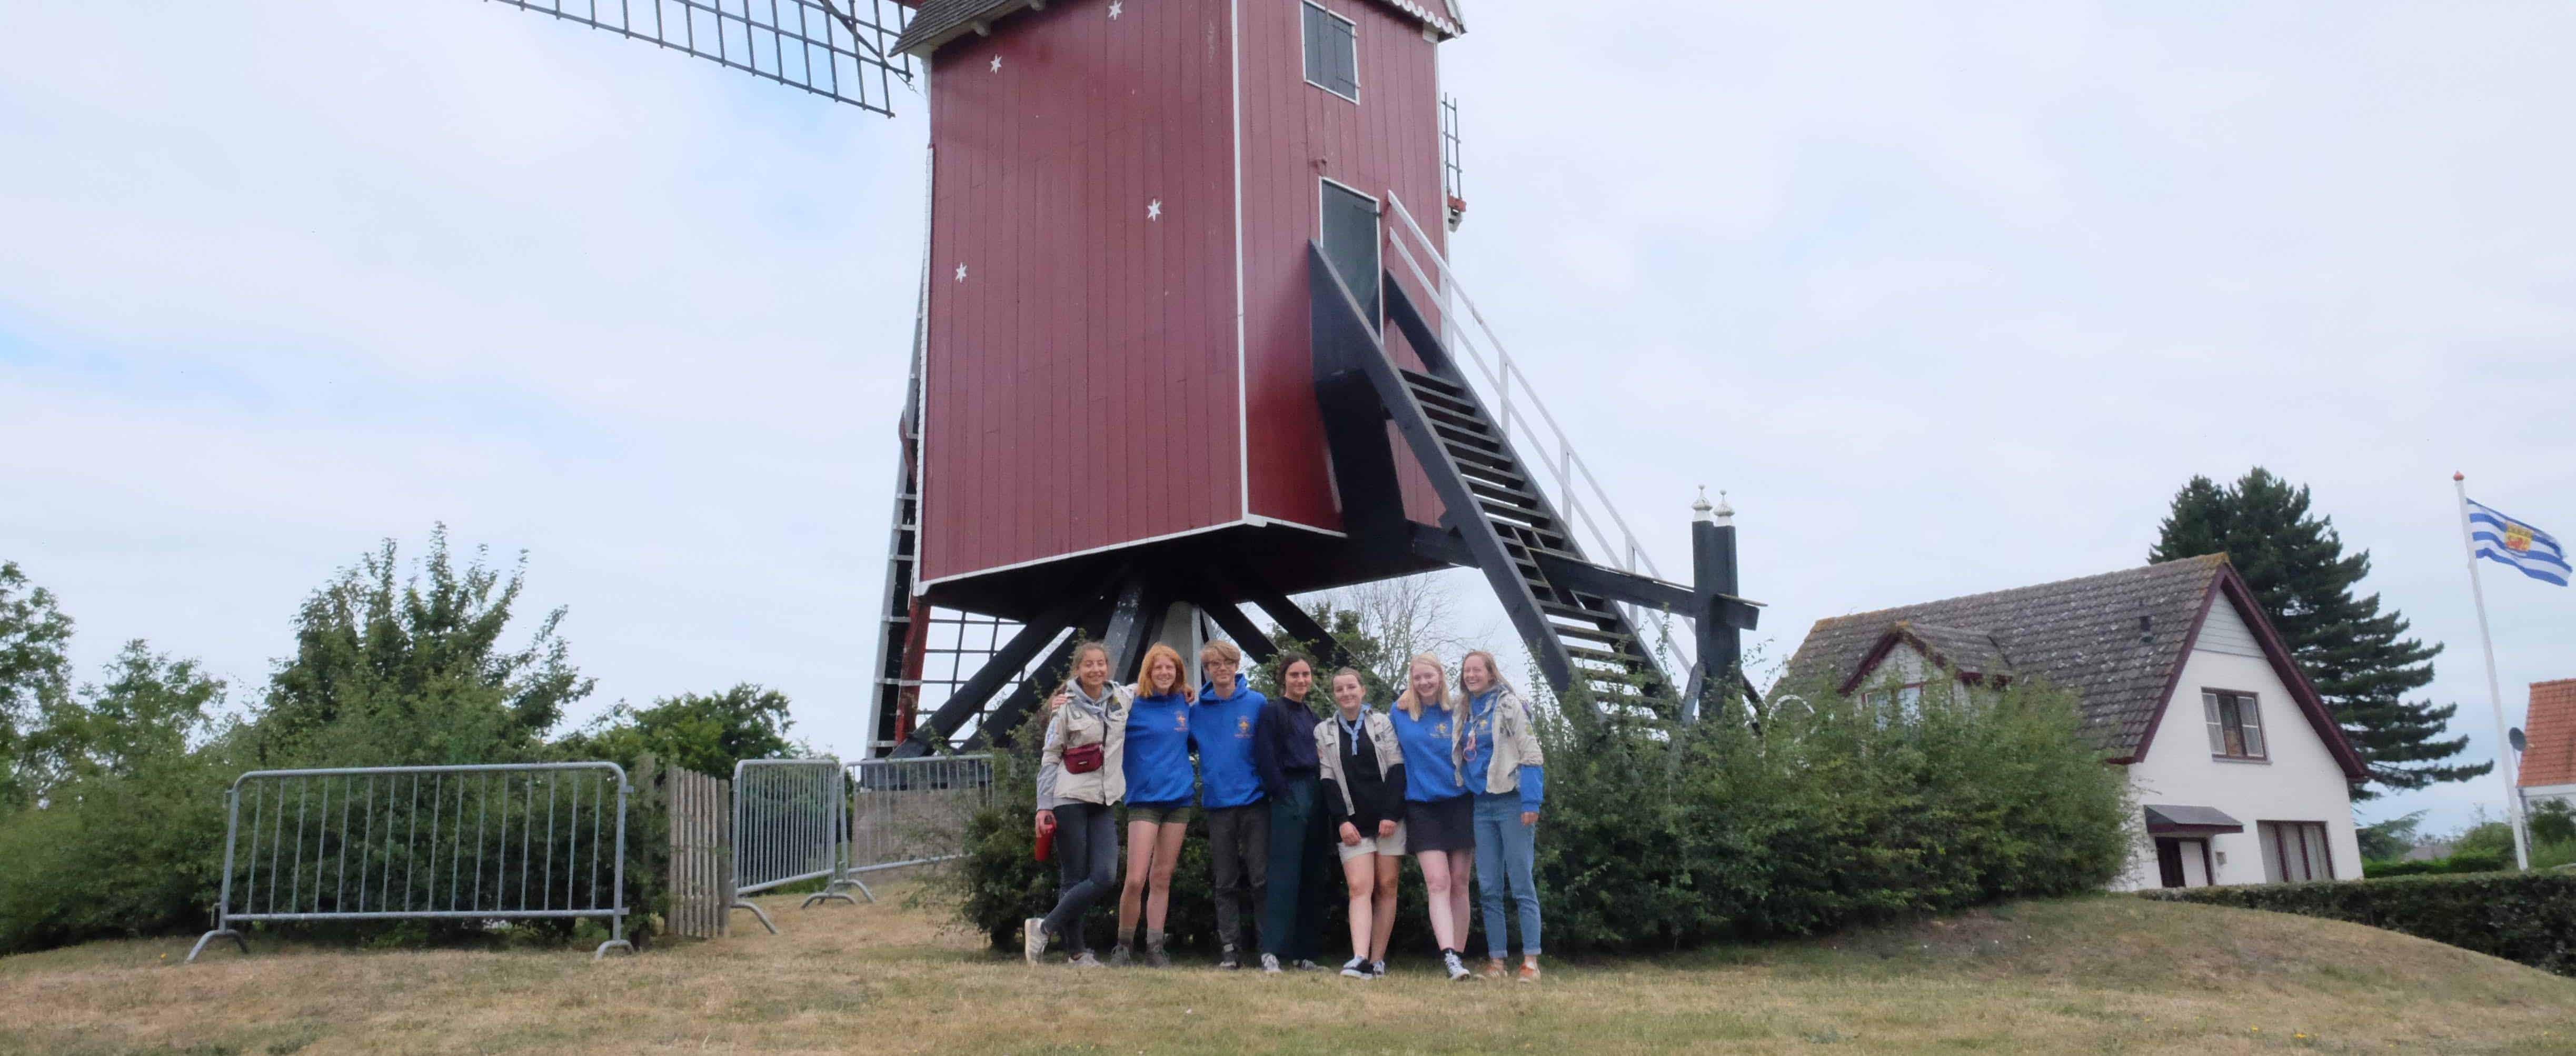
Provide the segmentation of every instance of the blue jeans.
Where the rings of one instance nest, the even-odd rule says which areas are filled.
[[[1541,917],[1534,876],[1534,827],[1522,823],[1520,798],[1517,792],[1504,794],[1476,793],[1473,809],[1477,884],[1490,957],[1499,960],[1507,956],[1507,918],[1504,907],[1505,886],[1517,904],[1523,954],[1528,957],[1541,955]]]

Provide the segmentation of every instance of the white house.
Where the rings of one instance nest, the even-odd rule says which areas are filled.
[[[2130,868],[2110,886],[2118,890],[2360,877],[2349,789],[2366,776],[2360,760],[2223,554],[2082,578],[1817,621],[1790,662],[1791,678],[1825,674],[1845,693],[1859,692],[1892,706],[1911,707],[1927,692],[1969,695],[1975,688],[2035,677],[2078,692],[2092,732],[2126,773],[2142,815]]]
[[[2517,783],[2527,808],[2557,799],[2576,807],[2576,678],[2532,683],[2525,725],[2527,746],[2521,757]]]

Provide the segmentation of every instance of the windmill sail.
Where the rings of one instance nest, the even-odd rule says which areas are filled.
[[[912,80],[911,58],[888,49],[904,31],[910,8],[890,0],[492,0],[501,3],[652,43],[880,114],[889,114],[893,82]]]

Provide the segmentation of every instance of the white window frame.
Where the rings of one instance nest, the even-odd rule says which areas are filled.
[[[1345,94],[1312,78],[1311,71],[1315,57],[1306,53],[1304,23],[1306,15],[1300,11],[1301,75],[1306,83],[1357,105],[1360,101],[1361,84],[1357,42],[1358,28],[1356,21],[1331,10],[1312,0],[1302,0],[1301,7],[1308,8],[1341,22],[1350,30],[1352,89],[1350,94]]]
[[[2269,741],[2258,694],[2243,691],[2206,687],[2201,690],[2204,705],[2204,716],[2211,755],[2216,761],[2269,763]],[[2227,751],[2227,730],[2223,715],[2222,697],[2233,698],[2238,702],[2236,732],[2244,751],[2240,754]]]

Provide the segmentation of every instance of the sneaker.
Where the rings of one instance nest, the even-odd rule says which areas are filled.
[[[1029,918],[1024,921],[1023,930],[1025,960],[1032,966],[1038,965],[1049,944],[1049,938],[1044,930],[1043,918]]]
[[[1343,977],[1364,980],[1369,980],[1374,978],[1370,970],[1370,962],[1360,957],[1355,957],[1342,966],[1340,973]]]
[[[1131,963],[1132,957],[1129,946],[1123,942],[1114,946],[1107,961],[1108,966],[1125,967]]]
[[[1525,960],[1519,969],[1517,977],[1517,982],[1535,984],[1541,980],[1541,971],[1537,964],[1534,960]]]
[[[1232,943],[1223,945],[1220,960],[1216,966],[1219,970],[1238,970],[1241,966],[1238,951]]]
[[[1168,968],[1172,964],[1165,948],[1163,939],[1160,935],[1149,937],[1145,958],[1148,966],[1155,968]]]
[[[1314,961],[1307,959],[1297,959],[1290,967],[1302,971],[1312,971],[1321,970],[1323,966]]]
[[[1261,968],[1264,974],[1281,974],[1282,970],[1279,960],[1274,954],[1263,953],[1260,958]]]
[[[1100,968],[1105,966],[1088,950],[1071,956],[1068,963],[1071,967],[1080,968]]]
[[[1506,964],[1502,958],[1489,958],[1482,974],[1485,979],[1499,981],[1506,977]]]
[[[1454,982],[1471,980],[1475,976],[1463,963],[1458,953],[1454,951],[1443,951],[1443,964],[1450,981]]]
[[[1372,979],[1383,979],[1387,974],[1387,966],[1383,960],[1374,960],[1369,962],[1369,972]]]

